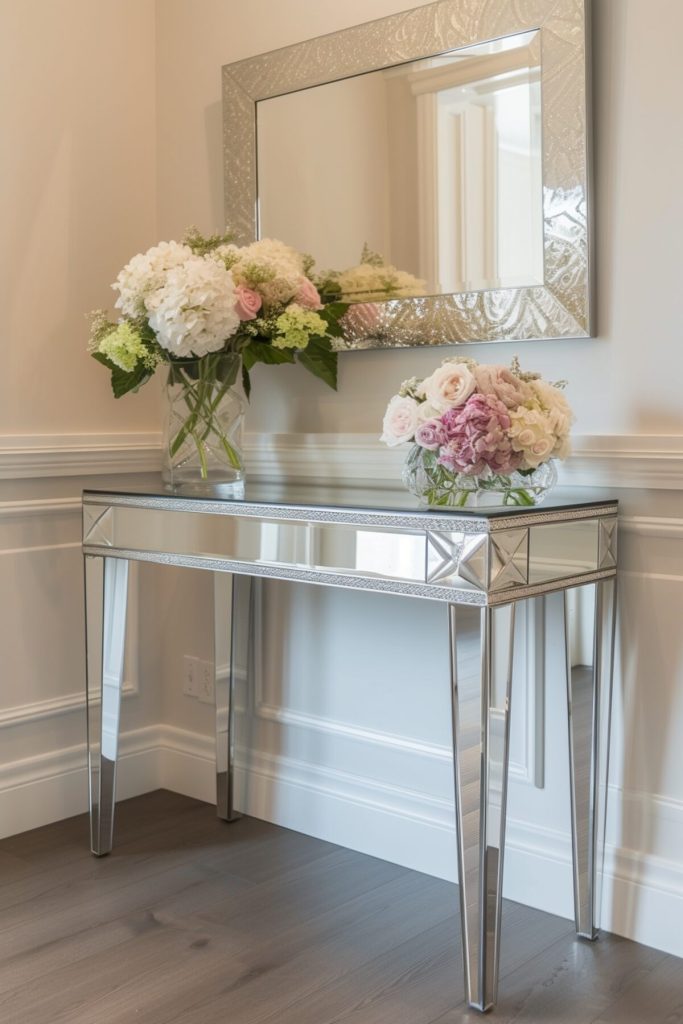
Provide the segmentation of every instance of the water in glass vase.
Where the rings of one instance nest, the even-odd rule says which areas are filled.
[[[162,477],[167,489],[189,494],[239,498],[243,496],[245,475],[242,445],[242,430],[244,414],[244,400],[234,389],[239,367],[239,355],[218,353],[197,359],[175,360],[170,364],[165,393],[166,405]]]

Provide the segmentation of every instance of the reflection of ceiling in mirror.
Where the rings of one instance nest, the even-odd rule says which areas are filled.
[[[543,282],[543,246],[539,32],[531,32],[261,101],[257,107],[259,235],[286,238],[293,246],[314,255],[318,271],[347,272],[339,281],[357,280],[348,270],[357,266],[365,243],[398,273],[360,268],[377,292],[347,293],[347,299],[380,300],[408,294],[437,294],[536,284]],[[399,289],[411,274],[412,290]]]

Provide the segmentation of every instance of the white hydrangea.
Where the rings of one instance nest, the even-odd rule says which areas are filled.
[[[146,303],[150,325],[155,332],[160,345],[175,357],[200,357],[221,349],[228,338],[235,333],[241,322],[235,310],[235,284],[231,273],[218,261],[197,256],[192,256],[182,264],[168,271],[163,286],[147,296]]]
[[[120,295],[114,304],[125,316],[136,317],[146,313],[145,299],[163,285],[168,271],[183,265],[189,258],[193,258],[192,250],[186,245],[172,241],[163,242],[132,258],[121,271],[112,287]]]

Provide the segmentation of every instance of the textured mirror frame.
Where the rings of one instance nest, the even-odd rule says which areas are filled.
[[[223,66],[223,96],[226,223],[234,230],[241,245],[256,238],[257,173],[256,168],[256,102],[268,98],[514,34],[536,30],[541,31],[541,51],[544,284],[388,301],[373,305],[373,337],[351,327],[339,348],[350,349],[559,338],[592,337],[593,277],[591,211],[590,22],[590,0],[439,0],[428,5]]]

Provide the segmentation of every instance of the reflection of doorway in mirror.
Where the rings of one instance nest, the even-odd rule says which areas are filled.
[[[543,283],[543,246],[540,67],[533,33],[528,33],[521,48],[514,38],[486,45],[486,52],[452,63],[421,69],[412,74],[411,91],[416,97],[418,133],[419,256],[419,275],[427,279],[434,292],[461,292],[491,288],[516,287]]]

